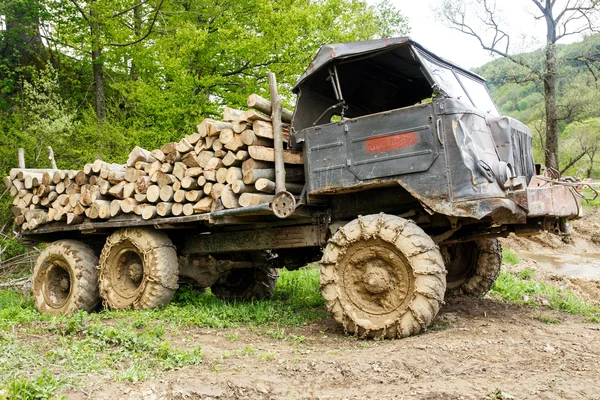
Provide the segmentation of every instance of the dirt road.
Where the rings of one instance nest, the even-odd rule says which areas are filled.
[[[346,336],[332,319],[323,320],[304,328],[281,331],[276,328],[246,329],[188,329],[172,341],[185,349],[201,345],[205,359],[202,365],[164,373],[161,378],[138,383],[94,381],[97,377],[91,377],[84,390],[69,393],[69,398],[80,399],[295,399],[532,399],[600,399],[600,324],[586,322],[583,318],[553,311],[516,306],[491,299],[450,298],[432,326],[425,334],[403,340],[378,342],[357,340]],[[596,215],[577,225],[573,241],[565,247],[560,239],[545,235],[532,240],[512,238],[504,241],[504,245],[522,253],[557,255],[600,252],[595,236],[600,232],[600,223]],[[534,268],[541,279],[556,283],[566,283],[592,301],[600,299],[599,281],[568,276],[534,259],[523,259],[517,268]]]

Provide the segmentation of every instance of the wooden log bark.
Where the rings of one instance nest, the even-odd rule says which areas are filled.
[[[240,180],[235,182],[231,185],[232,189],[235,194],[240,194],[248,192],[254,192],[256,188],[252,185],[247,185],[243,183],[244,182]]]
[[[276,190],[276,185],[274,181],[263,178],[259,178],[255,183],[255,188],[257,191],[272,194],[274,194]],[[302,192],[304,185],[299,183],[286,182],[286,190],[291,193],[298,194]]]
[[[273,147],[273,139],[262,137],[257,136],[253,130],[247,129],[241,133],[241,139],[243,143],[248,146],[258,146]]]
[[[225,144],[224,143],[224,148],[228,150],[236,152],[236,151],[246,147],[242,141],[241,136],[240,134],[234,134],[233,139],[229,142]]]
[[[157,149],[150,152],[153,158],[159,162],[164,162],[165,156],[165,154],[159,149]]]
[[[193,152],[191,152],[186,154],[182,157],[182,161],[186,166],[190,168],[199,167],[199,163],[196,154]]]
[[[164,144],[160,149],[165,155],[166,156],[169,154],[177,151],[177,142],[171,142]]]
[[[187,177],[197,177],[202,175],[203,169],[199,167],[192,167],[194,168],[189,168],[185,171],[184,178]]]
[[[183,153],[187,153],[193,150],[195,146],[191,144],[186,138],[182,138],[177,144],[176,149],[178,152]]]
[[[198,132],[201,137],[211,136],[215,136],[219,135],[222,129],[231,128],[231,123],[228,122],[218,121],[211,119],[204,119],[198,126]]]
[[[257,160],[267,161],[274,162],[275,153],[273,148],[269,148],[262,146],[249,146],[248,151],[251,157]],[[302,152],[295,151],[289,150],[284,150],[284,162],[288,164],[293,164],[300,165],[304,164]]]
[[[234,193],[231,187],[231,185],[225,185],[221,193],[221,194],[220,198],[224,207],[228,209],[235,208],[239,207],[238,196],[238,195]]]
[[[245,207],[257,205],[264,203],[269,203],[273,200],[274,196],[272,195],[266,194],[248,193],[248,192],[240,195],[238,201],[240,206]]]
[[[141,176],[136,180],[135,185],[135,193],[141,194],[145,194],[147,190],[151,185],[151,178],[148,176]]]
[[[187,165],[182,162],[177,162],[174,164],[172,176],[173,174],[178,180],[182,180],[185,176],[185,173],[187,169]]]
[[[242,110],[235,109],[228,107],[224,107],[223,114],[223,121],[230,122],[234,121],[239,119],[241,115],[244,111]]]
[[[268,115],[272,115],[272,105],[270,101],[256,94],[251,94],[248,98],[247,102],[248,106],[264,113]],[[283,107],[281,117],[282,121],[290,123],[293,116],[293,112],[284,108]]]
[[[239,134],[241,133],[249,127],[251,126],[251,124],[247,122],[242,120],[237,120],[239,121],[233,121],[232,124],[232,128],[233,132]]]
[[[252,126],[252,130],[256,136],[267,139],[274,140],[273,126],[270,122],[258,121],[254,121]],[[284,143],[289,143],[289,126],[282,125],[282,134]]]
[[[243,121],[251,122],[258,120],[266,122],[270,122],[271,120],[272,119],[268,116],[251,109],[246,111],[240,116],[240,120]]]
[[[197,203],[193,204],[192,208],[194,213],[203,213],[210,212],[212,208],[214,200],[210,197],[205,197],[198,201]]]
[[[136,145],[132,151],[129,154],[126,164],[129,168],[134,166],[136,162],[140,161],[145,162],[151,162],[155,160],[151,152],[137,146]]]

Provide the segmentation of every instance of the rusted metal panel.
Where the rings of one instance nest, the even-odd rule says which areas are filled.
[[[578,217],[581,211],[581,205],[579,200],[572,192],[574,189],[558,184],[552,183],[534,176],[527,190],[527,198],[529,210],[529,217],[544,216],[551,216],[571,218]]]
[[[182,250],[183,254],[212,254],[239,251],[253,251],[271,249],[308,247],[321,246],[326,242],[327,227],[324,223],[320,225],[309,225],[266,229],[194,235],[186,238],[184,246]]]

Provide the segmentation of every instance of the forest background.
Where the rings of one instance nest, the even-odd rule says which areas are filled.
[[[293,106],[291,87],[310,62],[317,49],[324,44],[409,34],[409,22],[389,0],[372,5],[358,0],[211,0],[1,0],[0,6],[0,174],[5,175],[17,164],[17,147],[25,148],[27,167],[38,168],[49,167],[45,152],[46,146],[53,146],[59,168],[77,169],[99,157],[108,162],[123,162],[134,145],[152,149],[191,133],[203,118],[219,116],[224,105],[243,108],[249,94],[256,92],[268,98],[267,71],[276,72],[288,108]],[[591,35],[578,43],[556,46],[559,63],[557,93],[560,130],[560,168],[563,173],[592,178],[600,176],[598,148],[600,140],[600,71],[597,65],[582,61],[600,53],[600,35]],[[503,114],[512,116],[528,124],[534,133],[536,160],[543,160],[544,120],[543,84],[508,59],[499,59],[474,70],[488,80],[491,92]],[[10,198],[5,192],[0,199],[0,261],[22,251],[18,242],[12,240]],[[543,63],[543,50],[518,55],[534,63]]]

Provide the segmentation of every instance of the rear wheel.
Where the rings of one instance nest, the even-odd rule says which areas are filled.
[[[88,246],[80,242],[72,240],[60,240],[49,245],[41,252],[37,259],[33,274],[32,288],[35,305],[40,311],[55,314],[68,314],[83,310],[90,312],[97,308],[99,303],[98,278],[96,267],[98,259],[93,250]]]
[[[437,314],[445,292],[445,272],[441,255],[433,240],[413,222],[391,215],[380,214],[359,217],[338,230],[328,243],[320,262],[321,278],[321,291],[328,309],[347,332],[363,338],[391,338],[412,336],[426,328]]]
[[[460,243],[448,246],[443,246],[441,250],[448,273],[447,278],[447,288],[449,293],[459,295],[465,295],[477,297],[482,297],[491,290],[500,271],[502,258],[502,253],[501,246],[498,239],[479,239],[479,240]]]
[[[273,294],[279,275],[278,270],[274,268],[262,267],[255,267],[251,268],[234,269],[219,279],[216,283],[211,286],[211,290],[214,295],[219,298],[225,300],[249,301],[254,299],[259,300],[267,298]]]
[[[169,304],[177,288],[178,272],[178,262],[175,248],[167,235],[162,232],[148,228],[127,228],[115,232],[108,238],[100,256],[100,294],[106,306],[115,309],[150,309]]]

